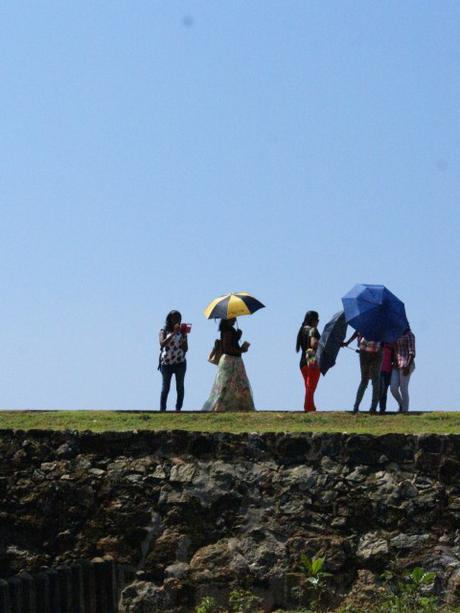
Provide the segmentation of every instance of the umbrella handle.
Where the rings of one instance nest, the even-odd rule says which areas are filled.
[[[347,345],[346,345],[342,348],[346,348],[356,353],[360,353],[360,350],[358,349],[354,349],[350,347]]]

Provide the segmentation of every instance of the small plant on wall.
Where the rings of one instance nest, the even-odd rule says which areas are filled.
[[[229,600],[230,613],[257,613],[260,609],[260,599],[251,592],[246,590],[235,590],[230,593]]]
[[[219,607],[216,600],[213,597],[209,596],[204,597],[196,608],[194,613],[262,613],[261,604],[260,599],[251,592],[246,590],[234,590],[229,594],[228,606],[224,608]]]
[[[391,571],[386,571],[382,577],[388,589],[388,594],[377,610],[378,613],[436,613],[440,610],[437,597],[425,593],[427,588],[435,580],[435,573],[427,572],[419,567],[415,567],[412,571],[408,571],[399,576],[394,575]]]
[[[310,589],[310,605],[314,611],[321,611],[322,602],[325,594],[328,588],[327,580],[332,574],[324,570],[325,563],[326,561],[324,557],[310,557],[302,553],[299,568],[305,577]]]
[[[218,613],[219,611],[216,600],[210,596],[205,596],[200,602],[196,608],[194,613]]]

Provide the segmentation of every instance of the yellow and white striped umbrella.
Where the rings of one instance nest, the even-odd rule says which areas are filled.
[[[228,319],[245,315],[250,315],[264,306],[261,302],[246,292],[238,292],[236,293],[230,293],[219,297],[215,299],[208,305],[204,311],[204,315],[209,319],[213,318]]]

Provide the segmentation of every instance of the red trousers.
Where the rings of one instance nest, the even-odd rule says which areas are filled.
[[[314,403],[314,393],[316,389],[320,376],[320,368],[316,365],[306,365],[301,368],[301,370],[305,383],[305,389],[306,391],[305,396],[304,411],[308,412],[317,411]]]

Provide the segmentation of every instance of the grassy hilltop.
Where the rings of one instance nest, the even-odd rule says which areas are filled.
[[[374,416],[366,413],[355,415],[342,412],[319,412],[315,414],[306,414],[302,412],[270,412],[213,414],[185,412],[179,413],[96,411],[82,410],[80,411],[0,411],[0,429],[17,429],[90,430],[95,432],[110,431],[154,430],[180,429],[190,431],[249,432],[336,432],[381,434],[390,433],[438,433],[443,434],[460,433],[460,412],[438,412],[418,414]]]

